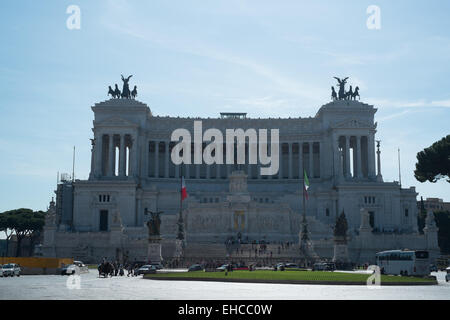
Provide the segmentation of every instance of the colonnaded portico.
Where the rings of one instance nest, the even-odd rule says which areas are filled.
[[[431,226],[425,235],[418,233],[416,195],[415,187],[403,188],[396,182],[384,182],[381,170],[381,146],[376,141],[377,124],[374,118],[377,110],[374,106],[353,100],[336,100],[323,105],[312,118],[252,118],[242,114],[222,114],[216,118],[171,117],[154,115],[146,104],[133,99],[112,99],[95,104],[92,108],[94,114],[91,165],[89,180],[61,181],[58,188],[54,222],[46,224],[44,250],[48,255],[73,256],[89,261],[105,256],[115,257],[119,254],[128,258],[145,259],[147,234],[145,211],[162,211],[161,218],[162,255],[167,259],[174,256],[180,209],[180,175],[185,177],[189,197],[183,201],[181,213],[184,224],[186,254],[194,255],[203,253],[207,256],[224,250],[224,244],[229,238],[276,243],[288,241],[298,245],[303,204],[302,193],[304,171],[309,178],[310,186],[305,207],[311,240],[321,257],[329,258],[333,256],[333,227],[338,216],[344,211],[348,222],[349,254],[355,262],[374,258],[376,251],[405,247],[438,251],[437,242]],[[201,121],[203,130],[216,129],[221,132],[231,129],[279,131],[278,146],[268,151],[279,152],[279,169],[274,175],[262,175],[260,169],[266,166],[260,162],[253,164],[248,161],[252,147],[250,139],[246,139],[244,147],[245,163],[226,163],[227,142],[221,145],[224,163],[175,165],[170,156],[178,141],[170,141],[173,131],[182,128],[194,135],[194,121]],[[364,240],[361,234],[361,209],[367,210],[371,226],[364,226]],[[245,188],[233,186],[237,171],[246,180]],[[196,150],[204,151],[209,143],[204,141],[199,145],[191,144],[191,155]],[[234,156],[236,160],[239,147],[234,143]],[[121,219],[112,219],[119,214]]]

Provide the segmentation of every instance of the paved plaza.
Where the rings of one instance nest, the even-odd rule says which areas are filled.
[[[176,281],[166,281],[146,280],[140,277],[128,277],[98,278],[97,270],[90,270],[89,274],[81,275],[80,289],[68,289],[67,284],[68,277],[56,275],[36,276],[24,276],[12,278],[0,278],[0,299],[4,300],[19,299],[54,299],[67,300],[76,299],[87,300],[100,299],[123,300],[127,299],[166,300],[294,300],[319,300],[323,299],[356,300],[400,299],[405,300],[433,300],[450,299],[450,283],[445,283],[444,272],[432,273],[437,276],[439,285],[431,286],[405,286],[383,287],[379,289],[369,289],[365,286],[341,286],[307,285],[261,284]]]

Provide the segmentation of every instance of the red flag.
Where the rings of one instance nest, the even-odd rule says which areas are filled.
[[[186,187],[184,177],[182,177],[181,195],[181,199],[182,201],[188,197],[187,190],[186,192]]]

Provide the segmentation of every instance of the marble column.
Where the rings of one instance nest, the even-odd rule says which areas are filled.
[[[351,177],[350,166],[350,136],[345,136],[345,166],[346,170],[345,175],[346,178],[350,178]]]
[[[130,158],[130,162],[132,165],[130,175],[137,177],[139,175],[138,164],[139,163],[138,158],[139,153],[138,152],[140,146],[139,145],[139,141],[138,136],[131,136],[131,141]]]
[[[165,151],[165,178],[169,178],[169,142],[165,141],[164,143]]]
[[[283,168],[284,160],[283,147],[284,143],[280,143],[279,152],[279,165],[278,178],[279,180],[283,179]]]
[[[126,155],[125,138],[125,134],[121,134],[120,137],[120,142],[119,161],[119,176],[123,177],[126,176]]]
[[[145,137],[144,140],[144,163],[143,174],[145,178],[148,178],[149,176],[149,161],[150,149],[150,145],[149,141],[147,137]]]
[[[95,176],[102,176],[102,168],[103,140],[103,134],[96,134],[95,137],[95,147],[94,145],[95,151]]]
[[[356,138],[357,144],[357,176],[358,178],[362,178],[362,169],[361,152],[361,136],[357,136]]]
[[[319,144],[319,178],[321,178],[324,174],[325,171],[324,166],[324,155],[323,151],[324,147],[323,141],[320,141]]]
[[[221,166],[223,165],[219,164],[216,163],[216,179],[221,179]]]
[[[308,145],[309,143],[309,178],[314,178],[314,172],[313,149],[313,142],[309,142]]]
[[[114,176],[114,136],[113,134],[109,134],[108,136],[109,138],[109,142],[108,146],[109,150],[108,159],[108,176],[110,177]]]
[[[302,179],[303,179],[304,175],[303,162],[303,143],[301,142],[299,142],[299,159],[298,163],[299,167],[299,178]]]
[[[293,144],[294,143],[290,142],[288,144],[288,151],[289,149],[288,158],[288,178],[291,179],[293,178]]]
[[[370,133],[367,140],[368,142],[368,174],[369,178],[373,178],[376,176],[375,167],[375,151],[374,135],[371,133]]]
[[[155,178],[158,178],[159,176],[159,141],[154,141],[155,145],[155,161],[154,165],[155,171]]]
[[[90,180],[94,177],[95,163],[95,143],[93,139],[91,139],[91,162],[90,171],[89,180]]]

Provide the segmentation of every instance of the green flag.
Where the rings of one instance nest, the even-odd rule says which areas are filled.
[[[306,199],[308,199],[308,190],[310,185],[309,182],[308,177],[305,169],[304,174],[304,191]]]

